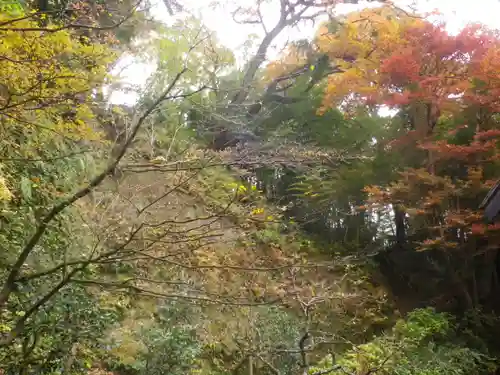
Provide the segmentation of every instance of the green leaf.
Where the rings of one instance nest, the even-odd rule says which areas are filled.
[[[20,186],[23,197],[26,200],[31,200],[32,196],[32,189],[31,182],[28,178],[24,177],[22,177]]]
[[[81,171],[85,171],[86,169],[85,163],[85,159],[83,158],[79,158],[78,160],[79,166],[81,170]]]

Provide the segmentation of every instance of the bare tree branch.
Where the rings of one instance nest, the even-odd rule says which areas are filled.
[[[164,101],[181,77],[188,70],[184,68],[175,76],[173,80],[167,88],[155,101],[152,105],[143,112],[136,120],[129,137],[119,150],[116,156],[101,173],[96,176],[83,188],[53,207],[41,220],[32,236],[24,247],[10,271],[0,293],[0,309],[3,308],[11,293],[21,268],[31,252],[38,243],[48,228],[49,224],[65,209],[81,198],[87,195],[109,175],[114,171],[132,143],[140,128],[145,121],[160,103]]]
[[[98,26],[88,25],[76,23],[69,23],[61,26],[55,27],[28,27],[24,28],[12,27],[6,27],[4,26],[10,24],[34,17],[37,13],[4,22],[0,26],[0,31],[31,32],[45,32],[52,33],[68,29],[84,29],[101,31],[114,29],[122,25],[133,17],[143,0],[139,0],[123,18],[117,22],[110,25],[104,26]],[[44,14],[48,12],[40,12],[37,14]]]

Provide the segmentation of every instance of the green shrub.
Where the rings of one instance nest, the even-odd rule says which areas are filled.
[[[370,371],[375,372],[380,375],[461,375],[472,374],[488,374],[496,367],[492,359],[483,353],[465,346],[457,335],[456,328],[450,316],[443,313],[437,313],[431,308],[418,309],[410,313],[406,319],[398,321],[390,333],[375,338],[370,342],[359,346],[347,352],[334,364],[332,358],[326,358],[318,365],[308,370],[310,375],[337,366],[338,370],[330,373],[337,375],[348,373],[364,374]]]

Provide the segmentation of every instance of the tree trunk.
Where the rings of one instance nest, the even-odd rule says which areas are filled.
[[[393,206],[395,218],[394,219],[396,231],[396,242],[398,246],[403,246],[406,241],[405,224],[405,213],[398,204],[394,204]]]
[[[248,360],[248,364],[249,368],[248,370],[249,375],[253,375],[253,356],[251,355],[249,355]]]

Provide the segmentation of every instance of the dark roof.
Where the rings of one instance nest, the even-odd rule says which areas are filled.
[[[500,179],[490,190],[486,196],[483,200],[478,209],[484,209],[484,214],[485,218],[489,221],[493,221],[497,217],[500,212]]]

